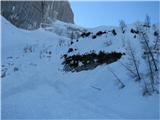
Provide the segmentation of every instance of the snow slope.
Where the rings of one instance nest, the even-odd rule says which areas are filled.
[[[109,52],[112,51],[119,51],[124,52],[126,51],[124,41],[120,39],[124,37],[120,32],[119,28],[115,27],[118,32],[117,36],[113,36],[111,33],[107,36],[103,35],[93,40],[91,37],[84,38],[80,38],[79,42],[75,42],[71,45],[69,45],[70,41],[66,34],[58,35],[54,30],[50,32],[43,29],[42,28],[34,31],[26,31],[15,27],[1,16],[2,28],[2,63],[1,70],[6,71],[5,77],[2,78],[1,84],[2,88],[1,97],[1,101],[2,119],[61,119],[115,119],[117,118],[122,119],[159,119],[159,95],[155,94],[147,97],[142,96],[143,86],[133,80],[127,75],[128,73],[125,68],[121,65],[119,61],[125,63],[128,57],[124,56],[118,61],[108,65],[101,65],[92,70],[77,72],[64,72],[62,62],[63,62],[62,55],[67,53],[69,47],[75,48],[78,50],[68,54],[74,54],[78,53],[82,54],[91,50],[98,52],[102,50]],[[133,35],[129,33],[126,33],[127,39],[130,40],[137,50],[141,49],[138,39],[133,39]],[[117,81],[109,69],[112,69],[119,77],[125,85],[124,89],[119,89]],[[65,32],[66,23],[58,22],[54,24]],[[104,26],[93,29],[88,29],[93,32],[93,34],[100,30],[112,28]],[[106,47],[104,42],[111,40],[112,44]],[[68,26],[77,28],[77,26],[67,24]],[[60,45],[60,40],[64,43]],[[78,29],[84,29],[83,27]]]

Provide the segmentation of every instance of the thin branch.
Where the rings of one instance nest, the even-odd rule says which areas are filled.
[[[154,58],[148,43],[146,39],[147,35],[146,37],[146,33],[142,32],[141,31],[142,35],[142,36],[148,49],[148,53],[149,52],[152,59],[153,65],[154,63],[155,71],[158,71],[158,67],[157,66]]]
[[[135,73],[128,67],[120,61],[119,61],[122,66],[124,67],[130,72],[134,75],[136,75],[136,73]]]
[[[108,72],[109,70],[112,74],[117,80],[121,85],[120,89],[121,88],[124,88],[126,86],[124,84],[117,75],[113,72],[111,68],[108,68]]]
[[[103,90],[102,89],[94,86],[90,86],[93,88],[99,91]]]

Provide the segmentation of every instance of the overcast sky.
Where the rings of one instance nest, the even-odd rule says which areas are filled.
[[[114,2],[109,1],[109,2],[102,1],[100,2],[96,1],[88,2],[90,1],[85,2],[84,0],[83,2],[77,1],[79,2],[73,1],[69,1],[71,2],[71,6],[74,13],[74,19],[76,24],[86,27],[94,27],[102,25],[119,25],[119,20],[123,19],[127,23],[129,24],[134,22],[138,20],[143,21],[145,17],[146,13],[147,14],[151,17],[151,22],[154,23],[158,23],[159,19],[159,10],[160,2],[156,1],[152,2],[148,2],[140,1],[142,2],[137,1],[129,2],[126,1],[122,2],[123,1],[119,2],[112,1]]]

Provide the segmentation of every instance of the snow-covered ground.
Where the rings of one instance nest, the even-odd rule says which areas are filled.
[[[126,52],[126,40],[129,40],[134,48],[138,51],[142,49],[137,38],[135,39],[131,33],[127,32],[124,36],[118,27],[113,27],[119,33],[115,36],[111,33],[105,34],[94,39],[90,36],[85,38],[79,38],[79,41],[73,40],[74,44],[70,45],[70,39],[67,35],[67,30],[66,28],[67,24],[60,22],[55,23],[54,29],[59,26],[60,31],[64,30],[61,35],[57,34],[53,29],[52,33],[41,28],[34,31],[28,31],[16,28],[1,16],[2,30],[2,49],[2,64],[1,69],[5,75],[1,80],[1,85],[2,89],[1,94],[1,105],[2,119],[56,119],[62,118],[65,119],[112,119],[116,118],[123,119],[159,119],[159,94],[153,94],[150,96],[142,96],[143,89],[143,85],[135,81],[128,75],[128,71],[119,63],[121,62],[125,63],[128,59],[126,54],[119,60],[111,64],[99,66],[92,70],[77,72],[64,72],[62,63],[63,61],[62,56],[67,53],[69,47],[75,48],[78,50],[68,54],[74,54],[78,53],[81,54],[94,50],[98,53],[101,49],[107,52],[115,51]],[[126,86],[120,90],[116,79],[110,71],[110,69],[115,72],[125,85]],[[88,29],[95,34],[99,30],[113,29],[110,27],[101,26],[93,29]],[[68,24],[68,26],[77,29],[78,26]],[[145,69],[141,66],[142,71]],[[139,52],[138,57],[141,57]],[[83,28],[78,28],[82,30]]]

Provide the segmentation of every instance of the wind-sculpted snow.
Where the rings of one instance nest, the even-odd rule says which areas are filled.
[[[1,16],[2,28],[2,57],[1,74],[2,94],[1,103],[2,119],[77,119],[132,119],[158,119],[159,111],[158,107],[159,101],[159,94],[152,94],[152,96],[142,96],[143,86],[142,82],[136,82],[128,75],[128,71],[123,67],[121,63],[125,64],[128,60],[127,55],[122,55],[119,60],[110,64],[103,64],[91,70],[76,72],[65,72],[63,69],[64,65],[62,64],[65,53],[69,56],[88,53],[93,50],[97,53],[100,51],[104,51],[108,53],[114,52],[127,53],[125,40],[131,41],[132,45],[137,51],[142,50],[137,37],[135,39],[131,32],[126,32],[124,36],[117,27],[107,27],[103,26],[95,29],[88,29],[92,34],[86,37],[73,37],[72,32],[60,35],[53,31],[49,31],[41,28],[35,31],[27,31],[16,28],[2,17]],[[57,23],[61,29],[65,26],[69,27],[73,29],[74,25],[59,22]],[[106,30],[105,34],[97,36],[96,39],[92,39],[92,35],[96,35],[99,30],[103,31]],[[76,31],[81,35],[82,31],[86,32],[87,29],[80,28],[75,26]],[[117,34],[115,35],[111,32],[114,28]],[[138,58],[141,58],[141,52],[138,53]],[[73,47],[73,51],[69,52],[67,51]],[[126,87],[119,87],[123,83]],[[141,67],[142,72],[144,68],[141,64]],[[130,26],[127,30],[130,31]],[[126,40],[122,38],[127,37]],[[63,33],[65,33],[65,28]]]

